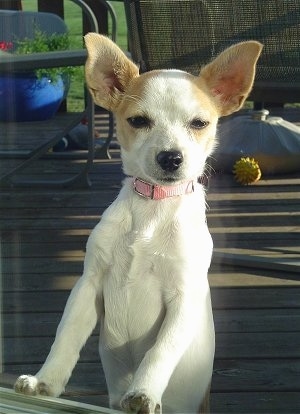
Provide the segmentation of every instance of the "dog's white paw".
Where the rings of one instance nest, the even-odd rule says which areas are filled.
[[[143,392],[140,392],[131,392],[125,395],[122,399],[120,404],[122,409],[123,410],[128,413],[145,414],[161,414],[161,402],[156,402]]]
[[[14,390],[18,393],[21,393],[27,395],[31,395],[58,396],[60,393],[60,391],[56,390],[52,387],[44,382],[39,380],[37,377],[29,375],[21,375],[17,380],[14,386]]]

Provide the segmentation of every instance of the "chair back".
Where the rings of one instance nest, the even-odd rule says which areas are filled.
[[[129,44],[133,59],[140,64],[142,70],[149,70],[161,68],[178,68],[198,75],[201,65],[208,62],[225,48],[237,42],[253,39],[262,42],[264,46],[262,55],[258,63],[256,81],[255,86],[271,88],[271,83],[283,86],[282,90],[289,89],[289,98],[300,99],[299,93],[300,87],[300,0],[168,0],[125,0],[125,4],[129,33]],[[277,94],[276,98],[281,99]]]
[[[12,42],[13,46],[12,51],[16,46],[17,42],[25,38],[34,38],[37,29],[48,35],[59,34],[63,34],[67,32],[67,27],[64,21],[57,15],[50,13],[38,12],[24,11],[0,10],[0,42]]]

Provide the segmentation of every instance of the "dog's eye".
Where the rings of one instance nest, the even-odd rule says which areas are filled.
[[[209,123],[206,121],[201,120],[203,119],[196,118],[195,119],[191,121],[190,126],[191,128],[198,129],[202,129],[206,127]]]
[[[130,126],[137,129],[146,128],[150,127],[151,123],[151,122],[147,117],[141,116],[137,116],[135,117],[131,117],[127,119],[128,122]]]

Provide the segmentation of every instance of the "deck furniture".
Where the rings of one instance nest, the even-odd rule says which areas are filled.
[[[167,0],[125,0],[126,13],[128,25],[130,50],[134,61],[140,64],[142,71],[163,68],[175,68],[185,70],[195,74],[199,73],[199,66],[208,62],[221,51],[232,44],[242,41],[253,39],[264,43],[263,53],[258,63],[257,75],[253,91],[250,97],[252,101],[281,103],[290,102],[300,102],[300,51],[299,47],[300,29],[300,0],[263,0],[243,0],[242,5],[240,0]]]
[[[83,112],[77,113],[59,113],[54,118],[45,121],[20,123],[16,122],[0,123],[0,158],[5,159],[20,159],[21,161],[9,168],[5,174],[0,177],[0,185],[53,185],[57,186],[78,185],[90,185],[88,174],[93,162],[94,154],[94,105],[88,92],[86,98],[86,106]],[[86,58],[86,49],[74,50],[18,55],[13,54],[1,55],[0,64],[0,74],[24,71],[30,71],[40,68],[45,68],[84,65]],[[32,29],[36,24],[43,31],[47,33],[60,33],[64,31],[65,24],[59,17],[51,13],[13,11],[0,11],[0,18],[6,23],[2,25],[1,33],[4,38],[5,32],[13,38],[28,37],[32,37]],[[79,172],[75,173],[71,178],[34,180],[25,181],[20,178],[20,173],[38,159],[49,156],[72,159],[84,158],[85,162]],[[87,145],[88,149],[82,153],[76,152],[68,152],[68,154],[49,154],[49,150],[85,118],[87,119],[88,130]],[[90,7],[83,0],[70,0],[79,6],[89,22],[90,30],[98,33],[98,23]],[[101,148],[97,150],[96,156],[109,158],[108,149],[113,133],[113,118],[110,114],[109,122],[110,126],[108,138]],[[114,12],[109,3],[103,0],[99,0],[101,4],[106,5],[112,20],[112,37],[115,41],[116,27],[116,20]],[[15,18],[17,12],[17,24],[11,24]]]

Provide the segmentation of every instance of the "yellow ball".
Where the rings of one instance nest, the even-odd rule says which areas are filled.
[[[239,160],[235,162],[233,169],[233,173],[237,182],[241,184],[246,185],[253,183],[257,181],[261,178],[261,171],[257,162],[254,158],[246,157],[244,157]]]

